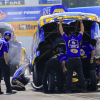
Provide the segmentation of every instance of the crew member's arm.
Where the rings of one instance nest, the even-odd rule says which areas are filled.
[[[94,49],[92,52],[91,50],[91,57],[90,62],[92,65],[93,62],[95,51]]]
[[[7,52],[4,52],[4,56],[5,62],[8,66],[8,57]]]
[[[6,64],[8,65],[8,53],[7,55],[8,51],[9,47],[8,49],[8,43],[4,43],[3,47],[4,55],[4,59]]]
[[[67,69],[66,70],[65,63],[66,63],[64,59],[61,64],[61,65],[63,69],[63,73],[66,73]]]
[[[77,19],[79,20],[80,24],[80,30],[82,30],[78,33],[81,33],[83,36],[84,30],[84,26],[82,20],[82,18]]]
[[[63,19],[60,19],[59,30],[62,36],[64,33],[62,25]]]

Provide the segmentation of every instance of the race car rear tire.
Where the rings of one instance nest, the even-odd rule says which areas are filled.
[[[35,85],[36,86],[40,86],[41,84],[40,79],[38,74],[40,73],[37,72],[37,68],[35,63],[34,65],[33,74],[33,82]]]
[[[90,84],[91,88],[90,87],[91,91],[95,91],[97,89],[97,85],[96,74],[95,70],[91,70],[89,71],[91,80],[91,86]]]
[[[55,90],[55,76],[53,72],[50,72],[48,78],[48,91],[50,92],[54,92]]]

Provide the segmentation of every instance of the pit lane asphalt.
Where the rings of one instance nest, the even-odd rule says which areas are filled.
[[[26,84],[26,91],[17,91],[17,93],[15,94],[6,94],[6,89],[4,81],[2,79],[1,83],[2,91],[5,93],[2,95],[0,95],[0,100],[100,100],[100,88],[98,88],[98,90],[94,92],[79,93],[73,93],[67,94],[63,93],[59,94],[53,93],[49,94],[51,93],[45,94],[40,91],[36,91],[36,90],[32,88],[30,82],[27,86]],[[27,76],[30,77],[32,80],[32,75],[29,75],[31,76]]]

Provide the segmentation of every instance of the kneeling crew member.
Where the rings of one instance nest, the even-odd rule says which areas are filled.
[[[67,63],[67,54],[61,53],[58,54],[54,56],[50,59],[49,59],[45,65],[45,68],[43,78],[43,91],[44,93],[48,92],[47,79],[49,72],[50,74],[51,69],[52,69],[57,72],[58,78],[58,82],[57,86],[58,84],[57,88],[57,92],[61,92],[62,85],[63,75],[63,71],[65,73],[67,70],[65,66],[65,60]],[[61,50],[64,51],[63,49],[59,48],[58,51],[59,53]],[[62,68],[61,66],[62,64]]]
[[[79,18],[80,26],[81,30],[78,35],[77,37],[75,34],[75,32],[71,31],[69,32],[68,37],[63,30],[62,24],[63,20],[61,18],[60,22],[59,29],[62,36],[65,42],[66,46],[67,53],[68,57],[67,68],[67,88],[66,93],[70,93],[71,92],[72,80],[73,71],[75,70],[78,74],[79,78],[80,85],[82,90],[80,91],[83,92],[84,92],[85,88],[85,84],[83,74],[82,67],[82,63],[80,57],[80,51],[81,41],[84,30],[84,28],[83,23],[81,18]]]
[[[24,91],[25,89],[25,85],[28,84],[29,80],[30,82],[30,78],[24,76],[25,71],[26,69],[29,65],[29,63],[21,67],[17,70],[12,78],[12,89],[15,90],[20,91]]]
[[[89,78],[89,71],[91,70],[95,70],[94,54],[95,52],[94,48],[91,43],[84,41],[82,41],[81,48],[82,50],[83,48],[84,54],[85,55],[81,56],[83,69],[83,72],[85,79]]]

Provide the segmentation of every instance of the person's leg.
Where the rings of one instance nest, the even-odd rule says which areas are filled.
[[[12,81],[12,90],[22,91],[26,90],[25,89],[24,83],[23,85],[19,80],[15,79],[13,80]]]
[[[78,73],[79,81],[81,88],[82,89],[86,90],[85,89],[85,81],[83,76],[82,65],[81,60],[80,59],[76,61],[77,63],[75,68],[77,73]]]
[[[54,60],[53,59],[49,59],[51,60],[47,61],[47,63],[46,63],[44,72],[43,79],[43,91],[46,92],[48,91],[47,80],[48,75],[50,72],[53,66]]]
[[[83,74],[85,78],[85,79],[89,78],[89,60],[87,59],[83,60],[82,59],[82,64]]]
[[[57,86],[58,92],[61,92],[62,88],[63,78],[63,70],[60,63],[58,62],[60,61],[54,61],[56,62],[53,69],[57,72],[58,79],[58,83]]]
[[[74,64],[72,60],[73,59],[69,59],[67,65],[67,91],[71,91],[72,82],[72,78],[73,72]]]
[[[2,69],[4,76],[4,80],[6,85],[7,91],[11,91],[10,79],[9,66],[7,66],[4,64],[2,68]]]
[[[4,94],[3,93],[1,90],[1,83],[2,73],[2,69],[0,67],[0,94]]]
[[[23,77],[20,82],[25,85],[29,83],[28,82],[30,81],[30,78],[26,77]]]

